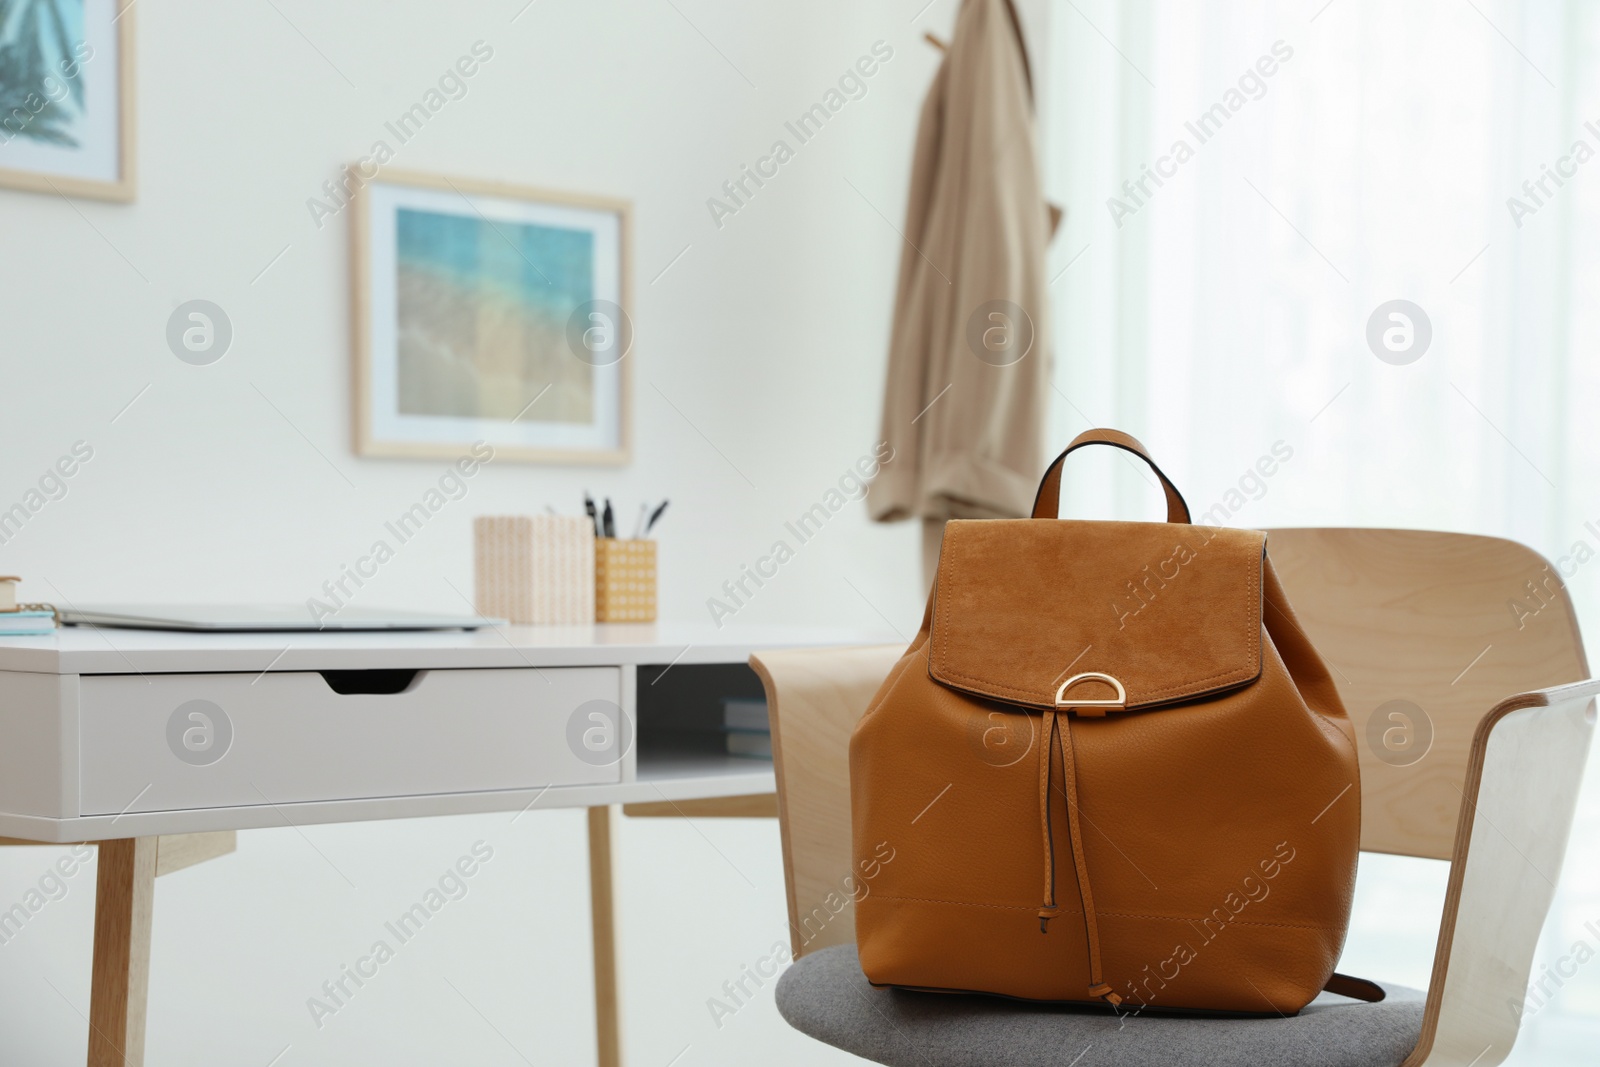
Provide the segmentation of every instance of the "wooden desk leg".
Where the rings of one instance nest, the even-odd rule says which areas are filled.
[[[621,1067],[619,1004],[618,999],[613,886],[612,810],[608,805],[588,808],[589,852],[598,1061],[599,1067]]]
[[[146,837],[100,842],[99,847],[90,1019],[88,1067],[142,1067],[143,1062],[154,887],[159,839]]]

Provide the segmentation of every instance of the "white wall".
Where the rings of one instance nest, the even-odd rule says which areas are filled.
[[[363,602],[454,611],[469,588],[472,515],[576,508],[584,488],[614,497],[630,520],[641,496],[673,499],[661,529],[663,614],[703,620],[706,600],[873,446],[899,238],[879,212],[899,226],[915,115],[937,57],[919,36],[950,27],[955,0],[758,5],[719,0],[540,0],[519,14],[525,0],[216,3],[152,0],[139,4],[140,194],[131,207],[0,191],[0,506],[8,506],[80,438],[95,457],[0,554],[0,572],[26,575],[25,597],[56,600],[182,599],[304,601],[436,479],[441,463],[359,460],[350,450],[348,238],[343,219],[318,231],[305,203],[479,38],[496,50],[469,88],[399,153],[395,167],[630,197],[636,206],[636,459],[621,471],[493,464],[362,592]],[[153,1064],[580,1063],[593,1057],[582,817],[561,812],[518,820],[493,816],[245,833],[238,855],[162,880],[157,896],[148,1057]],[[780,1022],[768,996],[718,1030],[705,1001],[785,934],[777,830],[769,823],[626,825],[620,874],[627,1058],[637,1064],[699,1064],[832,1062]],[[915,531],[871,526],[857,507],[836,518],[738,618],[879,626],[882,613],[909,630],[920,612]],[[85,1047],[92,866],[0,952],[0,1061],[72,1063]],[[497,850],[470,891],[318,1031],[304,1002],[479,838]],[[868,88],[719,231],[704,202],[881,38],[896,50]],[[233,350],[209,368],[179,363],[163,342],[169,312],[194,297],[221,304],[235,325]],[[0,909],[21,898],[60,850],[0,850]]]

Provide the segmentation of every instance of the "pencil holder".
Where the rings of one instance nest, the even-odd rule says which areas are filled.
[[[592,521],[583,517],[535,516],[482,516],[474,520],[475,601],[479,614],[523,624],[587,624],[595,621],[595,539]]]
[[[654,622],[657,614],[657,552],[655,540],[600,538],[594,541],[594,619],[598,622]]]

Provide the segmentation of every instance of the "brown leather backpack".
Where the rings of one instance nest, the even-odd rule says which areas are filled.
[[[1271,1014],[1298,1012],[1324,988],[1369,1000],[1382,998],[1381,988],[1332,974],[1346,937],[1359,848],[1361,790],[1353,730],[1323,662],[1298,625],[1270,564],[1263,532],[1191,525],[1184,499],[1132,436],[1091,429],[1050,464],[1029,519],[952,521],[946,525],[937,578],[920,631],[875,696],[852,736],[850,751],[854,856],[864,864],[894,850],[855,910],[860,963],[873,984],[1142,1007]],[[1123,448],[1148,462],[1166,489],[1167,523],[1060,520],[1056,517],[1063,460],[1092,442]]]

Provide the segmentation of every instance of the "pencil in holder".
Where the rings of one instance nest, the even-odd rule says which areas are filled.
[[[655,622],[657,615],[657,549],[655,540],[600,538],[594,541],[594,619],[598,622]]]
[[[587,624],[595,621],[595,539],[592,521],[584,517],[536,516],[481,516],[474,520],[475,602],[479,614],[522,624]]]

